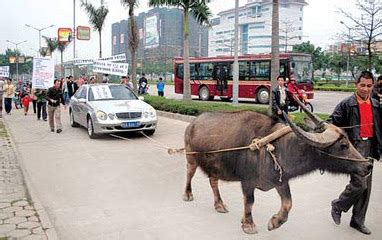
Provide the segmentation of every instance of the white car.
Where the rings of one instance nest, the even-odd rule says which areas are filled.
[[[141,100],[132,90],[124,85],[118,84],[93,84],[81,86],[71,99],[69,105],[70,123],[72,127],[76,127],[80,125],[87,128],[89,137],[94,138],[100,134],[121,132],[142,131],[148,135],[154,134],[158,121],[155,109],[150,105]]]

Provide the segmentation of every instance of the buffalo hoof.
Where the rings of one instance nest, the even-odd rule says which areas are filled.
[[[217,204],[216,202],[214,206],[216,211],[220,213],[227,213],[229,212],[227,208],[222,202],[218,202]]]
[[[183,200],[186,201],[193,201],[194,199],[193,195],[190,191],[189,193],[185,193],[183,196]]]
[[[286,220],[278,219],[280,218],[276,215],[275,215],[269,220],[268,225],[268,230],[271,231],[278,228],[284,223],[286,222]]]
[[[258,232],[256,227],[254,223],[242,223],[242,226],[241,226],[243,230],[246,234],[257,234]]]

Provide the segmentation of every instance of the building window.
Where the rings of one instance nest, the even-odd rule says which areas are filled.
[[[302,17],[300,17],[299,20],[302,21]]]
[[[269,11],[271,9],[269,8],[263,8],[262,11],[263,12]]]
[[[299,27],[299,30],[302,30],[302,27]]]
[[[115,46],[117,42],[117,36],[113,36],[113,45]]]
[[[122,34],[124,33],[120,34],[120,43],[123,44],[124,42],[124,34]]]

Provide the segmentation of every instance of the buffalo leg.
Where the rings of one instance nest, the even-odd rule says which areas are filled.
[[[209,177],[210,184],[214,195],[214,206],[216,211],[220,213],[227,213],[228,211],[221,198],[220,193],[218,186],[218,178],[213,177]]]
[[[252,182],[242,182],[242,189],[244,197],[244,215],[241,221],[243,231],[248,234],[256,234],[257,232],[256,226],[254,222],[253,223],[252,212],[252,207],[254,203],[254,196],[255,184]]]
[[[187,179],[185,191],[183,198],[184,201],[193,201],[194,198],[193,197],[191,183],[193,177],[196,171],[197,167],[196,161],[187,159]]]
[[[292,202],[290,190],[288,181],[282,185],[277,187],[276,188],[276,189],[281,198],[281,207],[278,213],[274,215],[273,216],[269,221],[268,226],[268,230],[270,231],[275,229],[281,226],[282,224],[286,222],[288,218],[288,214],[292,206]]]

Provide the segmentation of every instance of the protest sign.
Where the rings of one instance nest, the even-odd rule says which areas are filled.
[[[53,59],[49,58],[37,58],[37,57],[33,59],[33,69],[32,84],[33,88],[38,89],[47,89],[53,86],[54,78],[54,63]]]

